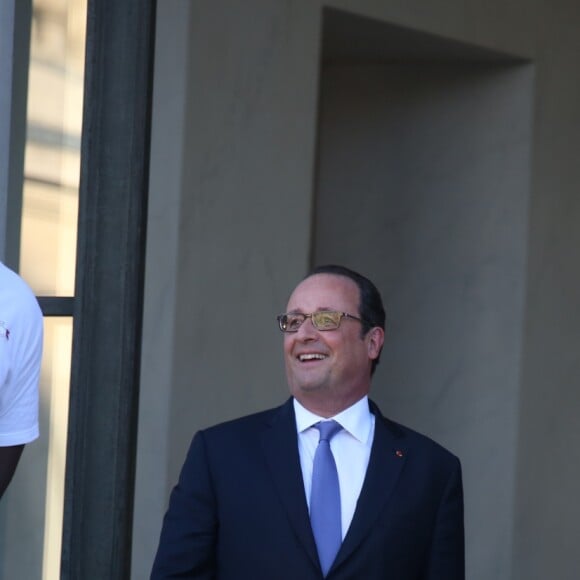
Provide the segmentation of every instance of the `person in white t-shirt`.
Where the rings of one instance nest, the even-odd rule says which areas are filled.
[[[28,285],[15,273],[0,262],[0,499],[4,493],[13,476],[25,445],[39,437],[38,411],[39,403],[39,382],[43,340],[43,322],[42,313],[35,297]]]

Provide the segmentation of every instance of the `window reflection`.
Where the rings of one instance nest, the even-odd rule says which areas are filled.
[[[44,346],[41,376],[40,419],[40,438],[26,446],[14,478],[2,501],[0,523],[0,578],[40,578],[52,580],[60,577],[60,565],[67,427],[68,419],[68,398],[72,334],[72,318],[44,318]]]
[[[24,182],[20,272],[38,295],[69,296],[74,295],[74,281],[79,174],[80,170],[80,144],[82,113],[86,0],[34,0],[29,75],[27,133]]]
[[[38,296],[73,296],[76,252],[78,193],[80,162],[86,11],[86,0],[33,0],[28,97],[27,130],[20,255],[20,273]],[[72,318],[45,318],[45,340],[41,381],[40,438],[26,448],[14,479],[0,507],[0,578],[41,578],[49,580],[60,577],[60,567],[68,413]]]

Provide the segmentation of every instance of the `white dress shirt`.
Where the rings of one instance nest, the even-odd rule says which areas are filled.
[[[333,417],[343,428],[331,439],[330,446],[335,459],[339,480],[341,503],[342,535],[344,539],[352,520],[368,466],[374,434],[375,418],[369,409],[368,398],[365,396],[355,404]],[[295,398],[294,405],[298,436],[298,446],[305,491],[309,509],[314,454],[319,441],[319,431],[312,426],[321,421],[330,420],[314,414],[303,407]]]

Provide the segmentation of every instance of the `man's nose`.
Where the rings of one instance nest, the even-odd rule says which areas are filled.
[[[312,339],[316,337],[319,331],[315,327],[311,316],[310,318],[305,319],[301,326],[299,327],[298,332],[299,338],[303,340]]]

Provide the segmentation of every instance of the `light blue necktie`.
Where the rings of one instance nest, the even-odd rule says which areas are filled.
[[[336,465],[330,446],[330,439],[343,428],[337,421],[332,420],[319,423],[313,426],[320,431],[320,439],[314,457],[310,503],[310,514],[311,524],[317,547],[321,566],[324,576],[326,576],[342,543],[340,490]]]

